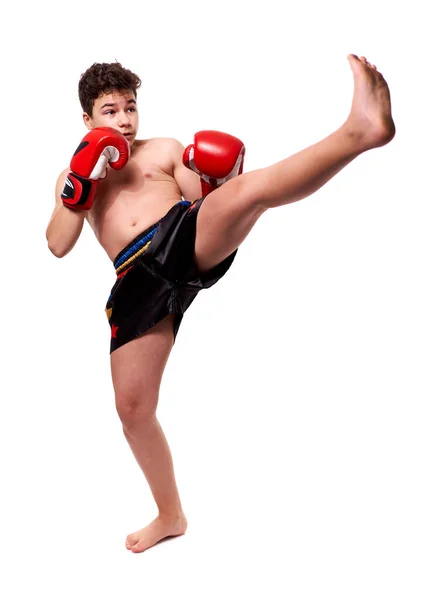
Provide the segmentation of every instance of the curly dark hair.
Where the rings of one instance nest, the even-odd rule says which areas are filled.
[[[101,94],[108,94],[120,90],[132,91],[137,97],[137,88],[141,86],[141,81],[139,77],[128,69],[123,68],[118,61],[113,63],[95,63],[84,72],[80,78],[78,88],[79,98],[83,111],[92,117],[94,102]]]

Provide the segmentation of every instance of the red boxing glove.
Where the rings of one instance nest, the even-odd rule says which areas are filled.
[[[237,138],[228,134],[211,130],[206,130],[195,133],[194,140],[194,144],[189,145],[185,150],[183,156],[183,164],[198,174],[201,179],[202,191],[203,195],[206,195],[230,179],[242,173],[245,150],[244,144]]]
[[[100,127],[92,130],[84,137],[75,152],[70,164],[71,173],[67,176],[61,196],[64,205],[71,209],[82,210],[89,210],[92,206],[99,179],[106,177],[108,162],[112,168],[119,170],[123,168],[129,159],[130,147],[125,137],[115,129],[108,127]]]

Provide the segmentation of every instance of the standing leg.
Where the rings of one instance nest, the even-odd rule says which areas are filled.
[[[188,523],[183,512],[176,484],[171,453],[166,439],[156,416],[156,411],[161,380],[173,343],[173,331],[172,316],[168,316],[142,336],[120,347],[111,354],[111,366],[117,411],[122,422],[124,434],[136,459],[146,478],[158,508],[158,517],[146,527],[128,536],[126,540],[126,548],[135,552],[142,552],[165,537],[184,534]]]
[[[321,141],[282,161],[269,167],[246,173],[231,180],[207,196],[198,213],[195,252],[196,262],[201,271],[209,270],[231,254],[243,241],[259,218],[267,209],[287,204],[309,196],[320,188],[356,157],[367,150],[384,145],[394,137],[395,129],[391,114],[391,106],[389,89],[382,75],[363,57],[359,58],[350,54],[348,58],[354,77],[354,93],[351,111],[347,120],[339,129]]]

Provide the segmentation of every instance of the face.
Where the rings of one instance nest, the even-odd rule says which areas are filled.
[[[137,134],[138,126],[138,116],[136,99],[132,91],[116,91],[109,94],[103,94],[95,100],[94,104],[92,118],[86,113],[83,114],[84,121],[88,129],[92,129],[98,127],[111,127],[122,133],[126,137],[131,147]]]

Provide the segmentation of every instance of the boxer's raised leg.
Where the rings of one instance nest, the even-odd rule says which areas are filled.
[[[354,79],[354,92],[351,111],[347,120],[337,131],[316,144],[272,166],[246,173],[226,183],[206,197],[198,213],[195,249],[195,259],[200,271],[209,270],[231,254],[243,241],[259,218],[267,209],[287,204],[309,196],[320,188],[344,167],[361,153],[388,143],[394,137],[395,129],[391,114],[391,107],[389,89],[382,75],[363,57],[359,58],[350,54],[349,59]]]
[[[111,354],[111,366],[117,412],[122,422],[124,434],[136,459],[148,482],[159,511],[158,517],[146,527],[128,536],[126,540],[126,548],[135,552],[141,552],[168,536],[181,535],[186,531],[187,523],[180,501],[175,479],[172,458],[169,447],[156,415],[159,391],[162,375],[173,344],[173,317],[169,315],[142,336],[120,347]]]

